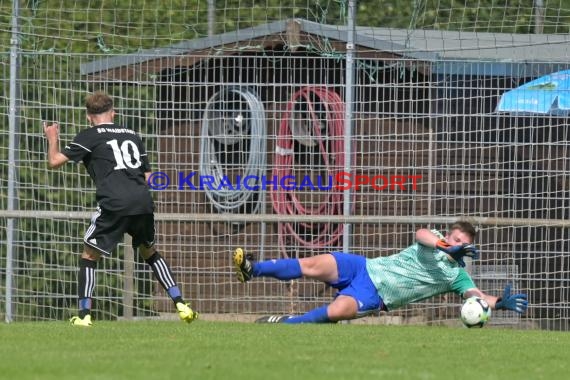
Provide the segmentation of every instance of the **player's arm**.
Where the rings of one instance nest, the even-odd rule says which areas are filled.
[[[141,169],[144,173],[145,181],[148,184],[149,179],[152,173],[151,168],[151,167],[147,153],[144,145],[141,140],[140,136],[137,135],[138,139],[138,147],[140,154],[141,160],[142,162]]]
[[[438,249],[446,253],[447,254],[462,267],[465,267],[465,263],[462,258],[466,256],[476,259],[479,257],[479,253],[475,245],[471,244],[449,244],[446,240],[441,238],[431,231],[427,229],[419,229],[416,233],[416,241],[420,244]]]
[[[437,243],[442,239],[428,229],[423,228],[416,231],[416,240],[418,243],[428,247],[432,247],[436,248]]]
[[[500,310],[511,310],[520,313],[524,313],[528,307],[527,295],[523,293],[515,294],[511,294],[511,284],[506,284],[502,297],[497,297],[487,294],[476,288],[468,289],[463,295],[464,300],[472,296],[477,296],[483,298],[493,309]]]
[[[69,158],[60,152],[59,145],[59,125],[56,123],[48,125],[44,121],[44,133],[48,141],[48,150],[47,154],[48,158],[48,164],[49,168],[57,168],[69,161]]]
[[[473,288],[468,290],[463,294],[463,298],[466,299],[470,297],[476,296],[481,298],[485,300],[490,306],[493,309],[497,308],[496,307],[496,303],[498,299],[499,298],[485,293],[479,289],[477,288]]]
[[[473,252],[477,250],[474,245],[470,244],[449,244],[445,239],[440,237],[430,230],[424,228],[416,231],[416,240],[418,243],[428,247],[432,247],[443,251],[450,254],[462,253],[461,257],[465,255],[474,256],[478,256],[478,252]]]
[[[473,244],[450,244],[443,238],[441,238],[433,232],[427,229],[420,229],[416,231],[416,241],[424,246],[436,248],[450,255],[455,259],[466,255],[474,258],[478,258],[478,252],[476,248]]]

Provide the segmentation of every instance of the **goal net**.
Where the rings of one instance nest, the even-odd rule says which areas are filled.
[[[568,68],[570,4],[547,2],[479,1],[465,5],[450,1],[326,1],[167,1],[148,0],[87,2],[49,1],[0,3],[1,112],[4,128],[0,128],[0,223],[2,227],[0,265],[0,312],[6,321],[65,320],[77,309],[77,267],[83,236],[96,205],[93,184],[82,165],[68,164],[57,170],[47,170],[42,121],[59,122],[61,148],[88,125],[82,104],[87,93],[102,89],[114,97],[118,122],[142,135],[154,171],[150,183],[156,207],[157,247],[171,266],[185,296],[201,314],[247,318],[262,314],[301,313],[331,301],[334,291],[316,281],[256,279],[244,286],[236,280],[231,263],[231,251],[240,246],[257,259],[300,257],[345,250],[372,257],[393,254],[412,244],[416,229],[426,227],[444,231],[458,218],[466,218],[476,225],[482,257],[467,267],[480,289],[498,296],[508,282],[515,290],[528,293],[531,306],[527,314],[494,313],[490,324],[568,330],[570,318],[568,291],[568,218],[570,209],[567,110],[540,113],[502,112],[496,108],[502,95],[534,79]],[[174,315],[172,304],[126,238],[113,255],[98,262],[94,307],[95,319],[166,317]],[[459,296],[449,295],[430,299],[371,319],[379,323],[459,324]]]

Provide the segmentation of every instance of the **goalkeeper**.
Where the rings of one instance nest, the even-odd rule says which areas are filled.
[[[78,286],[79,314],[70,320],[73,325],[87,327],[92,325],[91,315],[92,301],[95,284],[95,270],[100,256],[109,256],[123,238],[124,232],[133,236],[133,248],[138,248],[141,255],[152,270],[155,276],[172,300],[181,319],[186,322],[192,322],[198,316],[183,299],[179,288],[173,277],[170,268],[155,247],[154,208],[152,199],[147,183],[151,170],[141,138],[133,131],[114,124],[113,120],[115,115],[112,98],[105,93],[97,92],[87,97],[86,102],[87,118],[92,126],[77,134],[71,143],[61,153],[59,147],[58,124],[44,125],[44,132],[48,141],[48,164],[50,168],[57,168],[69,161],[83,162],[96,187],[97,209],[84,236],[84,249],[79,262]]]
[[[423,300],[436,295],[452,292],[466,298],[478,296],[486,300],[493,309],[512,310],[522,314],[526,311],[528,303],[526,294],[511,294],[510,285],[506,286],[502,297],[496,297],[485,293],[478,289],[464,267],[463,257],[478,258],[479,253],[473,242],[477,232],[469,222],[459,221],[453,224],[445,236],[436,230],[420,229],[416,232],[416,242],[397,254],[370,259],[359,255],[337,252],[298,259],[284,259],[252,262],[250,256],[246,256],[241,248],[237,248],[232,256],[238,279],[244,283],[255,277],[270,277],[285,281],[305,277],[325,282],[338,291],[332,303],[317,308],[298,316],[285,315],[261,317],[257,323],[334,323],[338,321],[358,318],[382,311],[391,311],[411,303]]]

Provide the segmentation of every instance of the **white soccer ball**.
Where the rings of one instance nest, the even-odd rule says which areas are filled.
[[[477,327],[481,328],[488,322],[491,315],[491,309],[488,303],[483,299],[479,297],[474,296],[467,299],[463,304],[461,310],[461,320],[466,327],[470,328]]]

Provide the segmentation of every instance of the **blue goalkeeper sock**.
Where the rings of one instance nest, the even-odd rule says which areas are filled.
[[[327,310],[328,306],[326,305],[312,310],[300,316],[291,317],[283,321],[283,323],[291,324],[314,323],[334,323],[328,317]]]
[[[259,262],[253,264],[253,276],[258,277],[262,276],[275,278],[281,280],[289,280],[302,277],[301,267],[298,259],[279,259],[277,260],[271,260]]]

